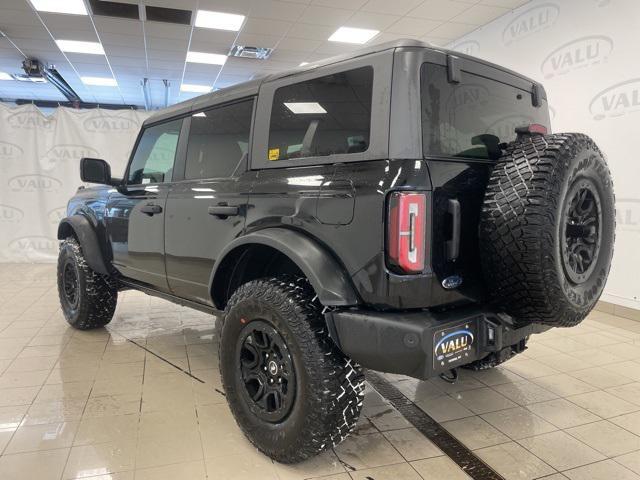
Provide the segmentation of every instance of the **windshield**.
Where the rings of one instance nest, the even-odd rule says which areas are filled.
[[[448,156],[496,160],[501,155],[499,144],[513,141],[516,137],[515,128],[535,123],[543,125],[550,131],[549,119],[546,101],[539,107],[533,107],[530,92],[500,82],[464,71],[461,83],[448,83],[446,66],[424,63],[421,69],[421,79],[423,150],[425,156]]]

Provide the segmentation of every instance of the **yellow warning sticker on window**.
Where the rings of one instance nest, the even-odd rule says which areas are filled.
[[[270,161],[274,161],[279,159],[279,148],[272,148],[274,149],[269,149],[268,154],[268,158]]]

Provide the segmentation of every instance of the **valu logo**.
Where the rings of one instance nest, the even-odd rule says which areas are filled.
[[[503,31],[503,43],[507,45],[544,30],[554,25],[559,16],[560,10],[558,5],[550,3],[546,3],[526,10],[518,15],[507,25]]]
[[[608,117],[615,117],[634,112],[640,110],[640,78],[634,78],[611,86],[595,95],[589,105],[589,110],[595,120],[601,120]]]
[[[483,105],[489,101],[489,91],[485,86],[477,84],[465,84],[459,86],[454,89],[447,100],[446,105],[448,111],[450,112],[455,111],[461,108],[465,108],[477,105]]]
[[[0,223],[20,223],[24,217],[24,212],[19,208],[8,205],[0,204]]]
[[[17,238],[9,242],[8,246],[10,251],[21,254],[28,259],[39,257],[42,254],[50,254],[55,253],[58,247],[58,242],[56,239],[42,235],[36,235],[32,236],[26,236]]]
[[[626,198],[616,199],[616,221],[617,225],[621,230],[636,231],[640,231],[640,199]]]
[[[451,47],[451,50],[472,56],[478,56],[480,49],[480,45],[478,41],[472,40],[465,40]]]
[[[474,336],[472,332],[466,329],[460,329],[445,335],[437,341],[434,347],[434,353],[436,360],[441,362],[452,357],[455,357],[462,352],[469,351],[474,341]]]
[[[7,123],[14,128],[27,129],[37,129],[35,128],[50,130],[55,126],[55,118],[48,118],[37,112],[31,111],[25,111],[12,114],[7,117]]]
[[[99,114],[95,114],[84,120],[83,125],[86,131],[97,133],[106,133],[126,131],[139,129],[139,124],[136,120],[123,116]]]
[[[87,146],[71,144],[61,144],[52,147],[40,160],[40,167],[46,171],[51,170],[65,162],[72,161],[76,162],[77,161],[84,157],[90,157],[97,158],[100,156],[97,150]]]
[[[6,161],[18,159],[24,155],[24,150],[19,146],[8,142],[0,141],[0,160]]]
[[[613,41],[610,37],[599,35],[592,35],[579,38],[560,46],[549,54],[542,63],[541,67],[541,71],[546,79],[592,65],[599,64],[607,60],[613,49]]]
[[[62,187],[62,182],[54,177],[40,174],[28,174],[12,177],[8,182],[9,189],[15,192],[21,192],[30,193],[38,191],[45,192],[56,192]]]
[[[62,219],[66,217],[66,213],[67,209],[65,205],[51,210],[47,214],[47,219],[50,224],[54,225],[58,225]]]

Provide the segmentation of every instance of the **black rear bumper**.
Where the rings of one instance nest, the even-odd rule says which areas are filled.
[[[494,353],[504,356],[506,349],[510,349],[532,334],[544,331],[550,327],[536,324],[515,328],[512,319],[507,315],[488,312],[478,307],[466,307],[444,312],[381,312],[362,310],[337,310],[325,313],[331,336],[344,353],[366,368],[384,372],[402,374],[421,379],[426,379],[460,366],[482,359]]]

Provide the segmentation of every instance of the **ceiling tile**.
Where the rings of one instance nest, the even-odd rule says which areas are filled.
[[[143,23],[138,20],[122,19],[110,17],[94,16],[94,22],[98,31],[101,36],[106,33],[115,34],[142,34],[142,27]]]
[[[254,1],[252,0],[199,0],[199,9],[229,13],[244,14],[246,15],[252,8]]]
[[[348,20],[348,26],[353,27],[380,30],[385,30],[401,18],[400,16],[386,14],[382,14],[370,12],[358,11]]]
[[[426,0],[425,2],[414,9],[408,14],[408,16],[420,18],[424,18],[436,20],[448,20],[460,14],[472,6],[470,4],[452,0]]]
[[[194,43],[227,44],[231,45],[237,36],[237,32],[232,32],[219,30],[198,28],[194,28],[191,38],[192,46]]]
[[[480,0],[480,4],[495,6],[507,8],[511,9],[516,8],[527,3],[532,0]]]
[[[411,37],[419,37],[424,35],[431,31],[442,24],[441,21],[408,17],[404,17],[385,30],[389,32]]]
[[[273,48],[278,42],[282,36],[274,35],[255,34],[243,33],[241,32],[237,39],[236,44],[247,46]],[[228,53],[226,52],[219,52],[222,53]]]
[[[131,35],[107,33],[101,33],[101,42],[103,46],[109,55],[109,48],[113,46],[119,46],[135,48],[140,48],[144,49],[144,38],[141,34],[139,35]]]
[[[337,27],[338,26],[346,25],[349,18],[353,15],[354,11],[334,8],[330,8],[314,6],[309,6],[302,16],[301,21],[312,24],[319,25],[324,25]]]
[[[483,25],[495,19],[508,12],[510,10],[508,9],[500,7],[481,5],[474,5],[452,19],[457,22],[472,24],[478,26]]]
[[[406,14],[411,10],[423,2],[423,0],[395,0],[391,2],[388,0],[370,0],[360,9],[363,11],[386,14],[401,15],[401,16]]]
[[[340,8],[344,9],[357,10],[361,8],[368,0],[313,0],[310,2],[314,5],[335,8]]]
[[[242,33],[274,35],[280,36],[286,33],[293,24],[292,22],[288,22],[270,19],[250,18],[246,20],[246,21],[241,31]]]
[[[160,22],[145,22],[145,32],[147,36],[158,37],[169,39],[188,40],[191,30],[191,26],[171,24]]]
[[[278,45],[278,49],[282,49],[296,51],[305,52],[312,52],[322,44],[322,40],[316,40],[296,38],[286,36],[285,38],[281,39]]]
[[[147,48],[151,48],[163,50],[174,51],[184,51],[186,52],[188,44],[188,39],[180,39],[180,40],[163,37],[147,36],[146,38]]]
[[[5,9],[3,0],[1,21],[2,19],[2,30],[6,33],[13,31],[20,30],[18,27],[26,26],[31,27],[36,26],[41,28],[41,23],[32,10],[21,10]]]
[[[269,0],[252,0],[251,14],[256,17],[273,19],[287,21],[298,21],[307,7],[305,4],[297,3],[292,3],[287,1]]]
[[[309,39],[326,41],[335,30],[333,27],[314,25],[302,23],[295,23],[286,36],[297,38]]]
[[[446,22],[433,30],[429,32],[429,35],[440,38],[456,39],[476,29],[477,27],[473,25],[464,24],[452,22]]]

